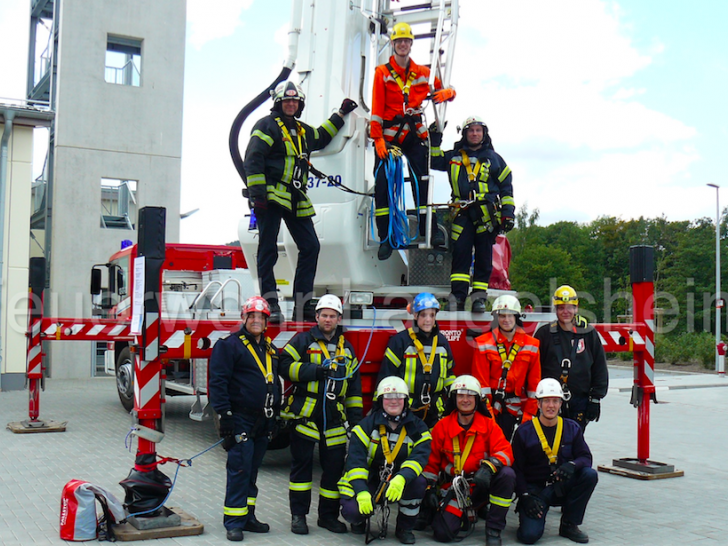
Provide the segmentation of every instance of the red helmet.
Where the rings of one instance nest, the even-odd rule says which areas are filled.
[[[254,296],[250,298],[243,304],[241,312],[244,315],[254,312],[260,312],[266,316],[266,317],[270,317],[271,314],[269,305],[267,301],[263,298],[259,296]]]

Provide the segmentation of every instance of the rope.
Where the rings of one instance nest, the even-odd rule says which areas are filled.
[[[381,241],[377,241],[377,245],[388,241],[392,248],[406,248],[418,237],[409,237],[409,220],[406,212],[404,187],[405,185],[403,161],[401,155],[395,157],[391,152],[387,158],[379,163],[374,177],[378,176],[379,171],[383,166],[388,184],[389,222],[387,237]],[[419,182],[415,174],[411,171],[414,187],[416,219],[418,229],[414,232],[419,234]],[[374,233],[375,218],[374,213],[374,202],[372,202],[370,213],[370,223],[372,239],[376,240]]]

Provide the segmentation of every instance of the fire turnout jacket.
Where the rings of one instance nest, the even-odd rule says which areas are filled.
[[[219,415],[227,411],[252,413],[263,410],[268,392],[273,392],[273,408],[279,408],[281,400],[280,382],[278,378],[279,364],[278,351],[268,338],[263,337],[260,344],[244,327],[238,331],[216,342],[213,348],[209,364],[208,394],[210,403]],[[250,349],[256,352],[261,364],[266,367],[267,355],[271,357],[272,381],[267,381]]]
[[[428,336],[415,325],[408,329],[400,332],[390,338],[382,363],[377,383],[386,377],[395,376],[402,378],[407,385],[410,393],[410,406],[416,410],[424,406],[422,395],[427,381],[430,385],[429,392],[431,399],[431,404],[437,404],[436,408],[440,413],[444,408],[442,396],[447,394],[448,389],[455,379],[452,369],[454,365],[451,348],[446,338],[439,330],[437,325],[433,328],[432,335]],[[433,365],[428,380],[421,357],[412,336],[422,345],[424,358]],[[435,344],[435,355],[431,356]]]
[[[573,461],[577,470],[592,467],[592,454],[584,439],[583,432],[579,424],[572,420],[559,417],[564,424],[556,464],[550,465],[532,421],[517,428],[513,441],[514,469],[516,476],[515,492],[519,496],[527,491],[527,484],[534,484],[542,487],[546,485],[554,469],[565,463]],[[553,446],[557,426],[542,428],[549,445]]]
[[[386,462],[381,443],[382,426],[386,431],[389,449],[394,450],[401,435],[405,435],[401,447],[394,460],[392,476],[400,473],[408,484],[421,474],[430,454],[431,435],[428,426],[410,411],[402,418],[396,429],[391,429],[381,409],[375,409],[362,420],[352,430],[344,474],[338,484],[340,494],[349,498],[365,490],[376,490],[379,484],[379,475]]]
[[[568,376],[567,385],[574,398],[586,398],[591,397],[600,399],[607,395],[608,387],[608,371],[605,352],[598,335],[592,324],[585,327],[573,327],[571,332],[562,332],[558,322],[554,321],[550,324],[540,327],[535,334],[535,338],[540,341],[541,373],[543,378],[553,378],[563,383],[561,379],[562,371],[562,360],[566,358],[572,361]],[[571,346],[561,343],[564,336],[572,338]]]
[[[311,152],[325,148],[344,124],[342,117],[335,113],[317,129],[295,119],[295,134],[288,128],[284,131],[284,116],[274,113],[259,120],[254,127],[245,155],[244,166],[250,198],[266,198],[268,202],[295,213],[297,217],[310,217],[316,215],[313,206],[306,193],[306,188],[308,181],[308,159]],[[296,189],[293,185],[296,169],[300,169],[301,189]]]
[[[308,331],[296,334],[281,352],[280,363],[280,375],[293,383],[293,392],[287,399],[281,412],[281,417],[296,422],[295,432],[305,438],[315,441],[322,439],[319,424],[326,423],[325,437],[327,446],[344,445],[347,440],[345,421],[352,427],[361,420],[363,408],[360,375],[358,369],[358,362],[353,347],[343,336],[343,329],[339,326],[330,340],[326,340],[317,325]],[[316,379],[316,369],[336,355],[344,355],[345,364],[328,363],[331,370],[328,380],[322,381]],[[325,422],[323,411],[325,405]]]
[[[374,76],[370,130],[371,139],[383,137],[388,142],[392,142],[399,131],[397,142],[401,143],[410,131],[410,125],[404,122],[405,114],[419,111],[422,107],[422,103],[430,95],[430,88],[428,82],[430,74],[429,68],[415,63],[410,58],[408,70],[397,65],[395,58],[391,56],[388,63],[377,66]],[[426,139],[428,135],[427,129],[423,122],[420,114],[416,112],[415,117],[416,133],[419,138]],[[403,89],[399,83],[406,87],[409,83],[409,92],[406,106]],[[435,90],[443,88],[440,80],[435,78],[434,86]],[[397,74],[396,78],[392,71]]]
[[[498,327],[476,338],[478,350],[474,354],[472,375],[478,379],[483,387],[482,392],[488,398],[495,413],[501,413],[504,409],[498,404],[494,404],[494,394],[500,389],[505,393],[505,407],[511,415],[522,416],[523,421],[530,420],[537,412],[536,388],[541,378],[539,347],[539,341],[526,333],[521,327],[517,326],[512,343],[508,341]],[[511,361],[504,381],[503,379],[504,361]]]
[[[454,411],[438,422],[432,430],[432,441],[430,457],[422,475],[429,480],[437,480],[441,472],[447,477],[446,482],[450,483],[455,472],[454,445],[454,438],[458,437],[459,449],[460,454],[464,452],[470,437],[474,436],[472,446],[466,460],[462,462],[462,470],[467,476],[477,471],[483,459],[495,457],[505,466],[511,466],[513,462],[513,452],[501,429],[493,419],[476,412],[471,426],[466,430],[458,423],[458,412]],[[446,483],[444,489],[450,488]]]
[[[501,216],[515,218],[515,206],[511,170],[500,155],[484,144],[480,149],[474,151],[464,146],[462,140],[455,145],[453,150],[443,152],[439,146],[431,146],[431,166],[434,170],[447,171],[450,184],[453,201],[468,200],[473,197],[479,202],[474,205],[479,211],[479,215],[486,224],[491,218],[486,203],[497,203],[499,198],[502,206]],[[475,164],[471,163],[471,157],[477,158]],[[465,213],[466,209],[459,209],[458,214]],[[469,163],[473,179],[469,173],[467,163]],[[497,218],[492,220],[496,223],[501,219]]]

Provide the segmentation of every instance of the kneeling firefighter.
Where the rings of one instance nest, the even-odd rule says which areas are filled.
[[[381,381],[377,388],[378,395],[372,412],[353,428],[344,475],[338,484],[341,497],[342,516],[352,524],[352,532],[359,534],[364,533],[367,521],[373,513],[376,505],[382,505],[385,512],[384,524],[380,530],[380,538],[386,537],[386,518],[389,502],[399,502],[399,510],[396,526],[396,535],[402,544],[415,544],[413,530],[427,483],[421,474],[430,452],[431,435],[425,423],[413,414],[408,405],[409,392],[406,383],[398,377],[388,377]]]
[[[217,342],[212,351],[209,366],[209,399],[212,406],[220,416],[220,436],[225,439],[223,446],[228,453],[226,469],[227,480],[224,510],[224,525],[227,531],[227,539],[233,541],[243,541],[243,531],[264,533],[269,531],[269,525],[258,521],[255,516],[255,506],[258,489],[256,485],[257,474],[274,428],[276,414],[280,408],[281,395],[278,374],[278,350],[264,334],[270,315],[270,307],[265,299],[257,296],[247,299],[242,308],[243,325],[240,330]]]
[[[513,459],[512,450],[501,429],[492,418],[481,396],[481,384],[473,376],[464,375],[457,378],[452,385],[444,418],[437,423],[432,431],[432,447],[430,457],[423,474],[432,488],[439,481],[440,492],[437,512],[432,522],[435,539],[440,542],[449,542],[459,538],[459,534],[471,532],[477,514],[486,515],[486,545],[501,545],[500,535],[506,524],[506,516],[511,504],[515,483],[515,474],[511,466]]]

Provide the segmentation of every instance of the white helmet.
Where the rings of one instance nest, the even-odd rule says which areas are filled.
[[[536,398],[539,399],[551,397],[557,397],[563,400],[564,396],[561,385],[556,379],[550,378],[545,378],[538,383],[536,391]]]
[[[477,378],[476,378],[471,375],[463,375],[458,377],[457,377],[450,387],[450,395],[459,394],[470,394],[481,398],[481,385]]]
[[[493,314],[512,314],[521,315],[521,306],[517,298],[511,295],[501,295],[494,301],[492,311]]]
[[[337,312],[341,315],[343,312],[342,304],[340,298],[332,294],[326,294],[319,299],[315,309],[317,312],[323,309],[331,309]]]
[[[379,384],[377,388],[377,399],[387,394],[395,394],[400,395],[401,398],[409,398],[409,390],[404,380],[396,376],[390,376],[383,379]]]

